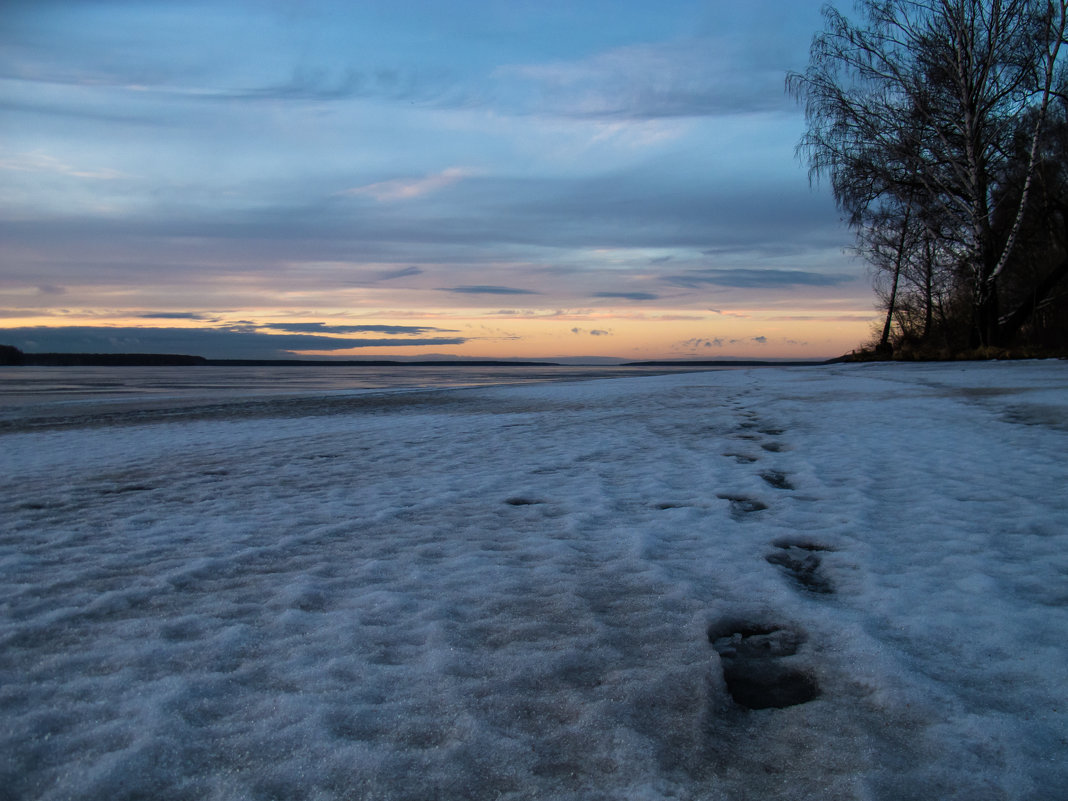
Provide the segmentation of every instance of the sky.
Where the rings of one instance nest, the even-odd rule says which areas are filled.
[[[448,2],[289,0],[4,0],[0,14],[0,342],[30,351],[171,352],[226,357],[647,359],[822,358],[847,352],[869,339],[876,315],[867,267],[848,251],[853,240],[825,185],[813,185],[794,149],[805,127],[802,111],[784,89],[785,74],[805,67],[823,0],[588,1],[452,0]]]

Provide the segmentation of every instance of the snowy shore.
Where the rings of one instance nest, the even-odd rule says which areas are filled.
[[[420,403],[343,405],[303,417],[292,403],[285,414],[9,433],[0,437],[0,798],[5,799],[732,799],[1055,799],[1068,788],[1068,362],[773,368],[420,393]]]

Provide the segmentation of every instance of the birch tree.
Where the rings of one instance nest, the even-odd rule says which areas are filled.
[[[857,0],[858,23],[831,7],[825,8],[825,30],[814,38],[807,71],[788,75],[787,86],[803,105],[809,127],[799,146],[816,179],[828,177],[836,199],[853,226],[862,227],[870,209],[881,204],[942,217],[951,224],[941,227],[939,250],[959,254],[958,270],[972,299],[971,346],[999,344],[1004,319],[999,313],[998,283],[1012,259],[1031,203],[1035,173],[1063,58],[1068,0]],[[1012,174],[1019,191],[1005,192],[999,181]]]

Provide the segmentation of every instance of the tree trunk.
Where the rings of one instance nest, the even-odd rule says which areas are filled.
[[[990,279],[985,281],[981,281],[976,300],[974,313],[975,323],[973,327],[972,348],[981,347],[995,347],[1001,343],[998,308],[998,295],[996,279]]]
[[[1032,316],[1035,312],[1049,297],[1058,284],[1068,275],[1068,257],[1066,257],[1037,285],[1031,295],[1011,312],[1000,320],[999,333],[1001,341],[1009,341]]]
[[[928,236],[925,243],[924,269],[925,287],[925,316],[923,337],[925,341],[930,337],[933,326],[933,308],[934,304],[933,293],[933,250],[930,236]]]
[[[900,236],[897,245],[892,285],[885,322],[877,352],[889,353],[891,349],[889,343],[889,337],[896,305],[896,300],[904,257],[905,245],[912,208],[911,197],[902,222]]]

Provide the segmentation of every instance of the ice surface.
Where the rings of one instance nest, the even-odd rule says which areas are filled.
[[[3,482],[0,563],[0,798],[15,799],[1036,799],[1063,798],[1068,784],[1068,492],[1068,366],[1063,361],[764,369],[459,390],[389,409],[388,403],[326,415],[215,419],[14,433],[0,437]]]

